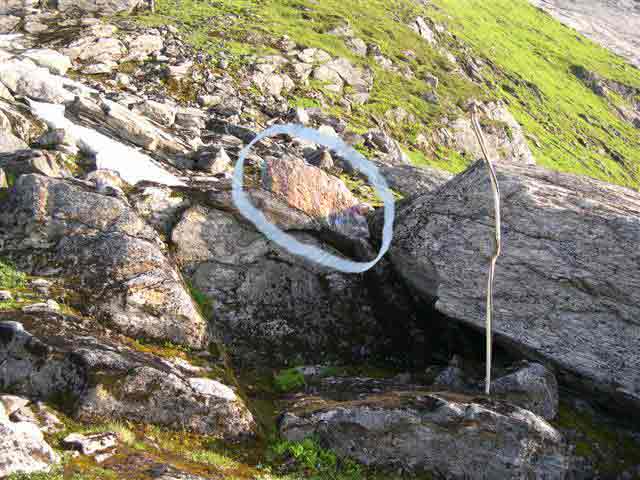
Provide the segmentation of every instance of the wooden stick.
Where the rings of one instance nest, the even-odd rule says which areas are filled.
[[[492,355],[492,323],[493,301],[493,287],[496,262],[501,250],[501,225],[500,194],[499,187],[495,170],[489,156],[477,116],[477,107],[474,103],[471,108],[471,118],[473,130],[478,139],[481,148],[485,163],[489,172],[493,193],[495,225],[494,250],[489,263],[489,272],[487,286],[485,328],[486,326],[486,367],[485,394],[490,395]]]

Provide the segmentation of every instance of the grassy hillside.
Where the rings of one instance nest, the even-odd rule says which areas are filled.
[[[444,148],[437,147],[420,152],[413,145],[417,133],[434,131],[445,117],[454,118],[462,114],[459,106],[471,98],[483,99],[502,98],[524,129],[538,164],[562,171],[584,174],[634,188],[640,187],[640,130],[620,119],[614,108],[622,99],[612,95],[608,99],[597,96],[572,73],[572,67],[581,66],[606,78],[640,88],[640,72],[611,53],[580,36],[522,0],[434,0],[428,8],[413,0],[157,0],[157,14],[140,18],[147,24],[173,24],[182,30],[193,44],[214,54],[225,53],[231,61],[231,70],[251,62],[255,55],[276,53],[275,42],[284,33],[300,44],[321,48],[334,55],[347,57],[355,64],[367,64],[376,72],[371,101],[347,114],[337,103],[328,109],[348,119],[351,130],[360,132],[376,124],[391,107],[401,106],[416,116],[416,123],[389,126],[394,134],[405,145],[415,163],[435,166],[456,172],[464,168],[469,161]],[[408,65],[417,75],[409,81],[399,74],[383,70],[369,57],[358,57],[345,44],[342,38],[326,33],[332,28],[343,24],[346,19],[356,35],[366,41],[378,44],[384,55],[398,65]],[[441,35],[437,46],[431,47],[406,25],[418,15],[424,15],[445,26],[453,35]],[[475,84],[458,72],[446,57],[447,52],[453,53],[461,64],[471,56],[484,59],[483,85]],[[310,93],[323,87],[312,83],[293,91],[289,99],[291,105],[314,105]],[[432,73],[441,80],[437,91],[441,102],[436,105],[421,99],[429,87],[422,79],[424,73]],[[407,55],[407,50],[415,51],[415,56]]]
[[[606,78],[640,88],[640,71],[626,63],[620,58],[561,24],[548,15],[531,6],[524,0],[435,0],[441,10],[436,17],[448,20],[450,28],[473,47],[475,51],[492,61],[495,66],[494,78],[499,87],[492,92],[507,101],[511,111],[527,132],[536,136],[541,144],[540,149],[532,145],[538,164],[563,171],[579,173],[637,188],[640,183],[640,130],[621,120],[607,101],[587,88],[571,71],[571,66],[581,66]],[[612,98],[613,103],[621,99]]]

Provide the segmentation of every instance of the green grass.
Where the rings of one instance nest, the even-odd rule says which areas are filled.
[[[490,93],[504,100],[527,134],[534,135],[542,145],[539,149],[531,145],[538,164],[556,170],[587,175],[637,189],[640,184],[640,131],[618,117],[609,101],[596,95],[572,73],[572,67],[579,65],[602,76],[631,86],[640,87],[640,72],[613,54],[559,23],[524,0],[436,0],[432,2],[441,9],[438,16],[480,56],[490,59],[495,66],[494,72],[488,75],[499,86]],[[622,163],[606,152],[605,147],[625,158]]]
[[[341,173],[339,177],[358,200],[361,202],[367,203],[375,207],[380,207],[384,205],[383,201],[377,193],[376,190],[355,173]],[[391,189],[391,192],[396,200],[402,199],[402,195]]]
[[[211,301],[206,294],[193,285],[190,281],[186,281],[190,294],[193,299],[198,306],[201,314],[206,318],[210,318],[213,312],[213,306]]]
[[[0,259],[0,289],[4,289],[8,290],[13,289],[22,288],[26,286],[27,276],[25,273],[21,272],[9,261]]]
[[[409,0],[398,0],[391,2],[384,0],[324,0],[320,2],[312,0],[224,0],[213,2],[197,0],[157,0],[157,14],[139,17],[140,22],[150,25],[169,23],[178,26],[192,45],[216,55],[224,52],[231,61],[231,70],[252,61],[252,56],[279,53],[276,47],[277,39],[286,34],[300,45],[320,48],[335,56],[346,57],[354,64],[371,68],[376,76],[369,102],[348,112],[337,104],[340,96],[328,94],[318,82],[311,81],[308,86],[300,86],[290,94],[289,104],[293,106],[315,107],[318,103],[310,97],[310,93],[322,93],[333,105],[329,107],[330,113],[346,118],[351,130],[362,132],[376,125],[376,121],[392,108],[400,106],[415,116],[418,122],[411,125],[390,125],[394,137],[406,143],[426,126],[437,125],[440,118],[453,108],[458,102],[483,96],[481,89],[461,77],[447,74],[449,66],[444,56],[421,40],[406,24],[422,11]],[[371,58],[362,58],[353,53],[341,38],[327,33],[331,28],[350,22],[356,35],[365,41],[377,43],[384,54],[398,65],[407,65],[416,73],[416,79],[408,80],[397,73],[385,71]],[[430,88],[420,75],[427,72],[433,73],[441,78],[438,94],[441,100],[440,105],[433,105],[422,99],[422,94]],[[403,51],[414,50],[416,58],[407,58]]]
[[[274,376],[274,384],[277,390],[281,392],[288,392],[302,388],[305,384],[305,379],[303,374],[296,368],[291,368],[282,371]]]
[[[296,470],[305,473],[305,478],[313,480],[324,480],[330,478],[336,480],[359,480],[364,478],[365,470],[363,466],[349,459],[339,459],[334,452],[321,448],[318,442],[312,438],[307,438],[300,442],[294,442],[283,440],[274,444],[271,448],[272,461],[276,462],[289,458],[295,460]]]

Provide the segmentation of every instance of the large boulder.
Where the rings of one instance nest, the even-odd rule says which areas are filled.
[[[494,102],[480,105],[479,121],[490,157],[493,161],[516,164],[535,165],[535,160],[520,125],[502,102]],[[482,158],[482,150],[472,127],[471,119],[467,116],[463,116],[448,124],[446,129],[440,131],[436,142],[449,146],[475,160]]]
[[[458,394],[432,393],[416,391],[392,391],[347,402],[325,402],[320,399],[306,398],[283,415],[280,424],[280,432],[287,439],[297,441],[313,435],[341,456],[351,457],[364,464],[387,469],[436,473],[443,478],[460,479],[471,478],[512,479],[531,478],[564,479],[568,469],[570,457],[562,435],[544,420],[528,411],[505,403]]]
[[[226,345],[237,360],[246,363],[268,363],[279,364],[297,361],[320,361],[328,357],[352,358],[360,352],[367,352],[374,345],[385,341],[369,298],[369,289],[363,275],[346,275],[301,259],[276,246],[243,220],[232,205],[229,192],[221,192],[211,196],[206,205],[193,206],[186,211],[172,233],[175,258],[194,286],[210,299],[217,328],[223,333]],[[268,219],[301,241],[315,245],[335,254],[341,255],[331,244],[319,238],[320,228],[314,220],[269,192],[254,189],[250,194],[254,204],[263,211]]]
[[[180,274],[163,253],[163,245],[155,231],[121,199],[98,193],[91,187],[78,181],[54,179],[31,174],[19,176],[8,199],[0,209],[0,237],[5,255],[12,255],[25,269],[45,275],[63,275],[67,282],[85,297],[78,307],[131,336],[175,342],[197,348],[206,347],[208,340],[208,327],[186,289]]]
[[[313,217],[326,218],[333,214],[345,211],[359,203],[346,186],[342,180],[326,173],[319,168],[308,164],[303,160],[295,157],[271,158],[266,163],[263,175],[263,185],[269,190],[287,199],[288,203]]]
[[[0,404],[0,479],[15,473],[24,473],[45,472],[49,470],[51,465],[59,461],[58,456],[44,439],[43,434],[35,424],[27,422],[10,422],[3,412],[4,407]]]
[[[61,314],[1,312],[0,320],[0,356],[3,360],[0,370],[0,389],[31,398],[56,402],[65,401],[64,407],[80,420],[90,422],[125,420],[154,424],[180,430],[187,429],[198,433],[233,438],[252,435],[255,428],[254,420],[241,399],[231,388],[216,380],[194,376],[194,367],[185,362],[172,362],[149,353],[137,351],[129,346],[136,344],[110,332],[93,322]]]
[[[640,253],[637,247],[640,237],[640,193],[588,178],[548,171],[538,167],[496,164],[502,199],[502,252],[497,264],[494,292],[495,341],[526,357],[543,360],[557,368],[560,379],[589,389],[594,394],[636,406],[640,405],[640,340],[637,320],[640,315]],[[416,197],[399,208],[390,257],[398,273],[427,301],[437,300],[435,306],[442,313],[477,329],[484,329],[487,267],[493,248],[493,202],[486,168],[480,161],[434,192]]]

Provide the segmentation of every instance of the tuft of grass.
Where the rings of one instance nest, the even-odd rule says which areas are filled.
[[[276,389],[281,392],[288,392],[302,388],[305,384],[305,379],[303,374],[296,368],[291,368],[282,371],[274,376],[274,384]]]
[[[305,478],[316,480],[331,478],[337,480],[358,480],[365,478],[366,472],[363,466],[350,459],[340,458],[332,451],[322,448],[315,438],[307,438],[299,442],[281,440],[272,445],[270,453],[273,459],[280,461],[290,459],[294,461],[296,472],[305,474]]]
[[[211,301],[206,294],[193,285],[188,279],[186,282],[191,296],[198,306],[202,315],[206,318],[210,318],[213,313],[213,306]]]
[[[13,264],[7,260],[0,259],[0,289],[12,289],[23,288],[26,286],[27,276],[24,272],[18,271]]]
[[[186,360],[190,360],[189,356],[191,352],[190,348],[186,346],[176,344],[170,341],[166,341],[160,344],[160,343],[153,341],[149,341],[142,339],[127,339],[127,344],[139,352],[152,354],[164,358],[170,359],[178,357]]]
[[[209,450],[196,450],[191,452],[186,452],[186,457],[193,462],[210,465],[214,465],[223,470],[238,469],[241,464],[227,456],[215,451]]]
[[[367,203],[375,207],[380,207],[384,205],[382,200],[377,193],[376,190],[363,179],[356,174],[342,173],[338,176],[359,201]],[[391,191],[396,201],[403,198],[401,194],[391,189]]]

